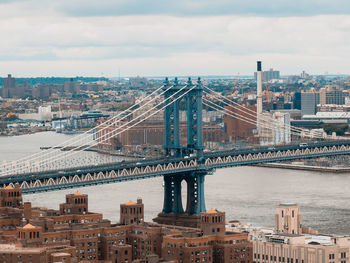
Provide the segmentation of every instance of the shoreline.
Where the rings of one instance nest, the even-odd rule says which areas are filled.
[[[350,171],[350,167],[328,167],[316,166],[304,165],[294,164],[276,163],[264,163],[266,164],[262,164],[252,165],[254,166],[268,168],[290,169],[296,170],[313,171],[322,172],[341,173],[349,173]]]

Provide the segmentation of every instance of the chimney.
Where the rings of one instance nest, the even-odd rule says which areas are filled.
[[[259,135],[261,135],[261,122],[262,106],[262,65],[261,61],[257,61],[257,130]]]

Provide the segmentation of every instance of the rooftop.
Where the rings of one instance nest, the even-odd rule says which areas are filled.
[[[42,247],[32,248],[34,247],[28,248],[20,246],[16,246],[15,244],[0,244],[0,251],[1,253],[14,251],[18,252],[29,253],[27,252],[34,253],[40,253],[40,252],[45,249]]]
[[[125,205],[135,205],[136,203],[134,201],[130,200],[130,201],[124,204]]]
[[[35,229],[36,227],[28,223],[29,224],[27,224],[22,228],[25,229]]]
[[[297,206],[297,204],[295,203],[281,203],[280,206]]]

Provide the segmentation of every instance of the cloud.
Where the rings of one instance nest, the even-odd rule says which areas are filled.
[[[271,67],[280,68],[283,73],[294,73],[303,69],[321,73],[325,71],[349,73],[348,64],[350,57],[350,14],[338,15],[288,16],[276,16],[283,3],[285,9],[291,9],[289,1],[269,1],[277,5],[269,7],[264,0],[258,4],[268,6],[258,12],[270,12],[274,9],[273,15],[257,16],[242,12],[238,15],[229,14],[225,15],[219,14],[220,5],[223,13],[236,13],[252,1],[248,0],[241,4],[233,1],[237,6],[225,11],[224,5],[232,5],[232,1],[191,1],[169,2],[165,0],[157,6],[157,1],[144,0],[141,6],[136,6],[139,1],[112,1],[102,0],[98,2],[84,1],[71,1],[69,6],[67,0],[55,1],[33,0],[12,1],[0,2],[0,76],[10,72],[26,75],[33,74],[79,75],[115,74],[117,66],[123,68],[125,74],[153,75],[202,74],[251,74],[254,70],[256,60],[262,59]],[[296,6],[305,8],[312,3],[316,6],[327,6],[327,1],[311,1],[293,2]],[[81,4],[81,10],[94,10],[101,15],[74,14],[73,10]],[[103,15],[103,9],[109,9],[124,15]],[[211,10],[211,14],[200,13],[190,14],[195,9]],[[141,11],[145,14],[139,15],[130,15]],[[345,1],[342,10],[350,10],[346,8]],[[163,9],[169,10],[160,15]],[[256,4],[251,8],[259,9]],[[180,8],[187,11],[179,12]],[[131,9],[134,4],[136,9]]]
[[[346,0],[279,0],[212,0],[141,0],[72,0],[49,1],[43,0],[0,0],[0,6],[15,6],[18,10],[23,8],[23,11],[32,12],[48,12],[58,12],[67,16],[77,17],[92,16],[117,16],[140,15],[159,15],[182,16],[207,16],[230,15],[239,15],[278,16],[303,16],[329,14],[350,14],[350,1]]]
[[[308,17],[282,17],[225,16],[193,17],[154,16],[88,17],[83,18],[40,16],[34,18],[16,17],[2,21],[0,28],[0,35],[5,36],[0,43],[0,73],[5,74],[10,70],[25,69],[27,64],[38,73],[42,71],[52,74],[69,74],[68,69],[83,75],[92,74],[114,74],[117,67],[123,67],[125,74],[153,75],[172,74],[231,74],[239,72],[244,74],[253,73],[256,59],[263,59],[272,67],[278,67],[285,73],[292,73],[306,68],[313,72],[348,72],[348,62],[350,58],[350,15],[337,16],[333,15]],[[76,65],[70,69],[63,64]]]
[[[62,0],[55,1],[56,9],[66,14],[72,16],[103,16],[138,15],[163,15],[184,16],[241,15],[281,16],[298,16],[326,14],[350,14],[350,2],[347,0],[335,0],[331,1],[327,0],[249,0],[189,0],[129,0],[101,0],[95,1],[77,0],[73,1]]]

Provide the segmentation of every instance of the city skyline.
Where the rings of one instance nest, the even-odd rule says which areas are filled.
[[[338,1],[331,3],[315,1],[298,1],[292,4],[267,1],[252,2],[224,1],[208,2],[182,1],[175,4],[168,1],[148,1],[141,5],[134,1],[91,1],[87,3],[62,1],[56,3],[36,0],[13,1],[9,0],[0,2],[1,27],[0,32],[4,39],[0,44],[0,75],[4,76],[11,72],[14,76],[100,76],[113,77],[124,76],[227,75],[251,75],[255,70],[254,65],[257,60],[264,60],[264,70],[275,67],[284,75],[300,73],[304,70],[311,74],[348,74],[350,17],[348,1]]]

